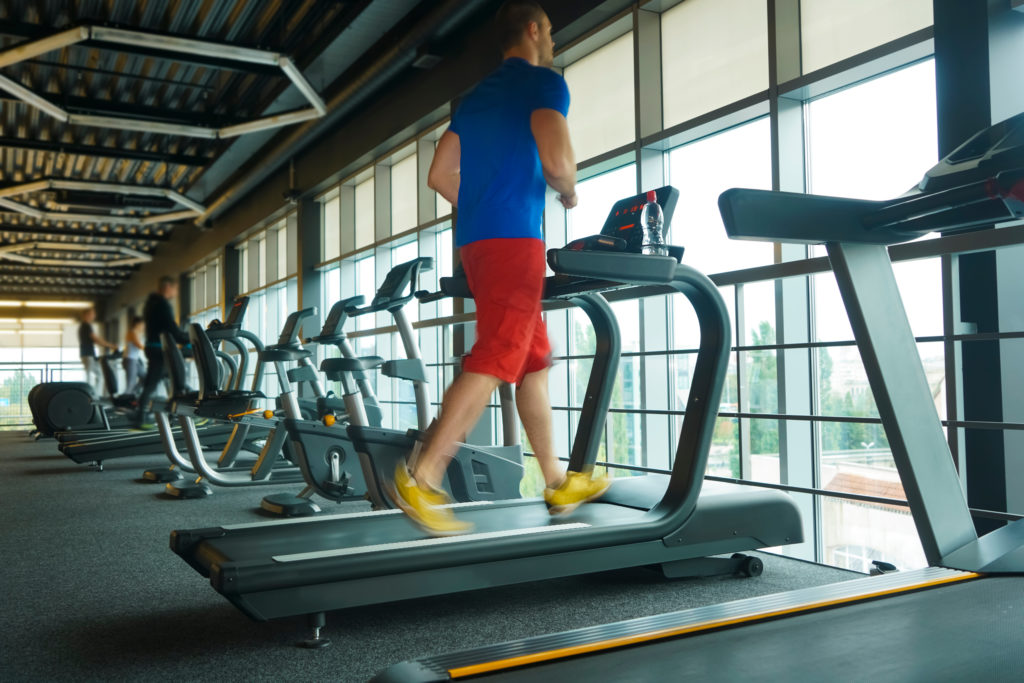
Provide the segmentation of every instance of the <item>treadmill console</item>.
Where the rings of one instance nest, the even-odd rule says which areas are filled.
[[[207,327],[207,332],[213,340],[220,340],[233,337],[235,333],[241,330],[243,320],[249,301],[249,296],[241,296],[236,298],[230,310],[226,323],[219,320],[214,320],[209,323]],[[182,329],[187,329],[189,324],[188,319],[182,322]]]
[[[618,238],[626,241],[625,252],[640,253],[644,237],[644,230],[640,223],[641,214],[646,202],[646,192],[617,201],[612,207],[599,236]],[[663,230],[666,237],[671,223],[671,219],[679,199],[679,190],[671,186],[666,186],[656,190],[657,200],[662,209],[664,220]]]
[[[238,296],[235,300],[229,312],[229,314],[224,326],[229,328],[240,327],[246,313],[249,302],[249,296]]]

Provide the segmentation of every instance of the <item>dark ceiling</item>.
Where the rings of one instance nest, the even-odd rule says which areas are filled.
[[[0,90],[0,205],[0,259],[0,296],[8,298],[100,298],[114,292],[139,266],[125,263],[125,253],[152,254],[178,225],[193,225],[196,217],[163,221],[155,216],[184,209],[172,197],[154,195],[153,187],[171,190],[205,206],[209,215],[242,198],[268,174],[341,120],[346,108],[415,69],[414,60],[425,51],[447,57],[463,36],[491,15],[501,0],[169,0],[0,0],[0,56],[74,27],[109,27],[146,32],[153,40],[127,46],[92,39],[0,64],[0,76],[41,98],[43,106],[58,107],[69,115],[114,116],[153,126],[177,124],[213,129],[310,106],[280,68],[226,59],[223,54],[170,52],[159,47],[160,38],[168,36],[269,51],[288,56],[326,104],[326,116],[306,123],[225,139],[67,123],[5,90]],[[574,22],[597,7],[626,6],[628,2],[581,0],[546,3],[555,28],[578,34]],[[12,187],[47,180],[89,182],[93,186],[33,189],[16,194]],[[39,245],[12,255],[4,248],[28,243]],[[105,191],[103,184],[118,184],[139,191]]]
[[[4,66],[0,73],[72,114],[126,117],[146,122],[179,123],[215,128],[259,118],[292,85],[280,68],[238,62],[206,55],[173,53],[143,46],[127,46],[87,41]],[[371,4],[368,0],[76,0],[0,0],[0,51],[78,26],[110,26],[279,52],[290,57],[302,71]],[[202,174],[235,141],[88,126],[70,125],[5,92],[0,92],[0,188],[51,178],[170,188],[185,194]],[[0,206],[0,245],[47,240],[90,245],[117,245],[150,254],[168,236],[173,224],[135,225],[103,221],[113,211],[141,217],[181,207],[163,198],[74,190],[25,192],[8,198],[34,208],[96,215],[96,221],[39,219]],[[84,267],[75,261],[98,261],[111,256],[84,251],[32,255],[57,256],[68,263],[60,267],[18,264],[0,258],[0,294],[101,296],[112,292],[133,269]]]

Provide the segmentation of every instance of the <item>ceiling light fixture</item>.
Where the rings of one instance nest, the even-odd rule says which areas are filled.
[[[132,266],[152,262],[151,254],[117,245],[89,245],[76,243],[54,242],[24,242],[0,246],[0,261],[12,261],[17,263],[38,266],[49,266],[85,268],[108,268]],[[47,258],[45,252],[77,252],[108,253],[116,254],[120,257],[104,258],[89,260],[74,258]],[[34,255],[30,252],[44,252],[43,255]]]
[[[88,308],[93,306],[92,302],[84,301],[26,301],[17,303],[26,307],[49,308]]]
[[[194,218],[203,214],[206,209],[204,205],[170,188],[56,178],[50,178],[3,187],[0,191],[0,206],[38,220],[146,226]],[[131,215],[66,213],[61,211],[45,211],[13,199],[12,197],[48,190],[65,190],[156,197],[164,198],[175,202],[182,210],[144,215]],[[0,89],[4,85],[0,75]]]
[[[328,110],[324,101],[290,58],[277,52],[112,27],[86,25],[59,32],[37,40],[25,42],[0,52],[0,68],[18,63],[86,41],[96,44],[139,46],[167,52],[171,61],[175,53],[186,55],[197,54],[243,63],[278,67],[309,104],[309,108],[281,113],[246,123],[218,128],[181,124],[172,124],[128,117],[73,114],[18,82],[0,75],[0,89],[53,117],[70,124],[213,139],[230,137],[324,116]]]

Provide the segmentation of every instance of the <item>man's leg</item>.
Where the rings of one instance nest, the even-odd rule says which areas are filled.
[[[521,421],[539,464],[548,488],[557,488],[565,478],[564,466],[559,462],[554,453],[552,433],[552,413],[550,403],[548,383],[548,367],[526,375],[516,391],[516,405]]]
[[[428,442],[418,456],[412,474],[421,488],[440,488],[448,464],[454,454],[456,442],[476,424],[490,397],[502,380],[488,375],[464,371],[452,384],[444,396],[440,418],[431,431]]]
[[[95,357],[83,356],[81,360],[85,372],[86,382],[91,387],[98,397],[102,397],[103,393],[100,382],[98,362]]]
[[[141,424],[144,420],[149,408],[149,403],[156,388],[159,383],[163,378],[164,371],[162,354],[161,350],[157,349],[146,348],[146,355],[148,363],[147,371],[141,394],[140,394],[136,421]]]
[[[143,378],[143,369],[141,357],[137,358],[126,359],[126,372],[127,376],[126,383],[126,393],[137,396],[139,392],[141,382]]]

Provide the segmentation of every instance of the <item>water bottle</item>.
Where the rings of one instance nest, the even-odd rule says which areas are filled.
[[[643,254],[664,256],[669,254],[664,239],[663,212],[657,201],[656,191],[647,191],[647,202],[642,210],[641,221],[644,232],[644,237],[641,249]]]

